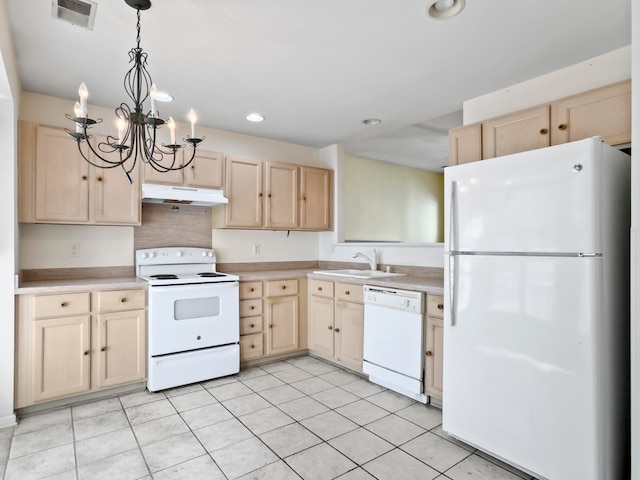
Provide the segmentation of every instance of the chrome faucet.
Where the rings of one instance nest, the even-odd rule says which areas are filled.
[[[355,253],[352,257],[354,258],[361,257],[365,259],[369,264],[370,265],[370,269],[374,271],[377,270],[377,256],[376,249],[373,249],[373,252],[371,257],[370,257],[363,253],[359,252]]]

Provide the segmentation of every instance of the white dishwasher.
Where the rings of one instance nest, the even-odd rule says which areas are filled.
[[[363,372],[368,374],[370,381],[422,402],[427,403],[427,396],[424,390],[424,320],[425,302],[423,293],[392,288],[364,285],[364,331]]]

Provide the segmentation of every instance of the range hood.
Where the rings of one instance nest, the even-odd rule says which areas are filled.
[[[228,199],[223,195],[223,191],[213,189],[176,186],[142,183],[141,187],[142,195],[142,201],[148,203],[158,203],[177,204],[199,206],[211,206],[228,203]]]

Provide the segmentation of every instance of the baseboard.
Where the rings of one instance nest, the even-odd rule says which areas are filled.
[[[17,418],[15,414],[14,414],[9,415],[0,417],[0,429],[11,427],[15,426],[17,423]]]

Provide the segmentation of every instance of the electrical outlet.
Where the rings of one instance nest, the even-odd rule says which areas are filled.
[[[253,255],[260,255],[260,244],[258,243],[254,243],[253,246]]]
[[[80,244],[78,243],[72,243],[70,249],[70,257],[74,258],[78,258],[80,255]]]

